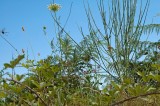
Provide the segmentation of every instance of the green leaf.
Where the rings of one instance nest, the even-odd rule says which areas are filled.
[[[151,65],[154,69],[155,68],[159,70],[160,70],[160,64],[153,64]]]
[[[128,88],[128,91],[131,95],[136,96],[141,94],[146,93],[146,92],[148,88],[149,87],[144,88],[146,87],[142,87],[142,85],[140,85],[137,83],[133,86]]]
[[[51,67],[52,72],[56,72],[60,71],[60,67],[57,65],[55,65]]]
[[[144,75],[144,73],[139,71],[137,73],[138,75],[143,77]]]
[[[24,55],[19,55],[17,58],[12,61],[10,61],[10,64],[13,69],[18,63],[19,65],[19,63],[24,57]]]
[[[130,92],[128,93],[135,96],[136,94],[135,90],[131,87],[129,87],[127,91]]]
[[[21,64],[22,66],[23,67],[27,69],[30,67],[29,64],[26,64],[23,63]]]
[[[17,58],[11,61],[10,60],[10,65],[9,63],[5,63],[4,65],[6,70],[8,68],[12,68],[13,69],[18,63],[19,65],[19,63],[24,57],[24,55],[19,55]]]
[[[112,81],[111,83],[113,86],[117,91],[121,91],[122,85],[116,84],[116,83]]]
[[[33,84],[38,88],[40,89],[40,86],[38,82],[33,80],[31,80],[32,84]]]
[[[132,83],[132,79],[128,78],[124,78],[123,82],[127,84],[131,84]]]
[[[3,98],[7,97],[5,96],[7,95],[3,92],[0,92],[0,99]]]
[[[48,85],[44,82],[41,82],[40,85],[40,89],[41,89],[47,86]]]
[[[5,69],[10,68],[11,68],[11,65],[7,63],[4,63],[4,65]]]
[[[148,82],[149,81],[149,77],[145,76],[142,77],[142,78],[144,82]]]
[[[17,73],[16,78],[17,82],[18,81],[22,80],[25,76],[26,75],[18,75]]]
[[[157,89],[153,87],[149,87],[147,91],[148,92],[156,90]]]
[[[156,81],[160,82],[160,75],[155,75],[154,78]]]

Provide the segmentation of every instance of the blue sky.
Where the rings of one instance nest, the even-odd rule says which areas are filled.
[[[4,28],[8,33],[4,37],[14,45],[20,53],[23,48],[26,51],[28,48],[29,56],[29,57],[33,59],[33,54],[31,48],[32,46],[36,60],[41,59],[39,58],[44,58],[48,55],[51,54],[51,50],[50,46],[47,41],[45,36],[43,33],[43,26],[47,26],[47,35],[50,41],[52,37],[55,37],[54,30],[53,20],[47,7],[52,1],[53,0],[1,0],[0,3],[0,30]],[[85,32],[86,31],[87,33],[87,22],[84,8],[83,4],[83,0],[55,0],[55,3],[61,4],[62,8],[57,14],[61,16],[61,21],[62,25],[64,24],[67,18],[70,8],[71,3],[73,2],[72,10],[70,18],[67,24],[66,29],[76,41],[80,41],[81,37],[80,32],[79,34],[78,26],[82,26]],[[4,63],[9,62],[12,58],[12,54],[14,57],[17,55],[14,49],[1,38],[0,39],[0,69],[2,69]],[[151,0],[150,8],[148,12],[147,23],[151,23],[152,19],[156,14],[160,13],[160,0]],[[95,0],[88,0],[88,1],[95,16],[98,21],[99,21],[97,8]],[[160,36],[154,35],[149,38],[150,39],[154,41],[155,41],[160,38]],[[154,19],[154,23],[160,23],[160,17],[155,17]],[[22,30],[22,26],[24,27],[25,31],[24,33]],[[38,56],[38,53],[40,53],[40,56]]]

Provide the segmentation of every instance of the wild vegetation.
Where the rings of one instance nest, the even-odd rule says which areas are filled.
[[[88,4],[83,6],[84,7],[88,21],[88,34],[84,35],[83,28],[80,28],[81,35],[83,36],[83,40],[78,44],[65,29],[65,25],[61,25],[57,13],[61,6],[57,4],[52,4],[48,7],[51,12],[57,34],[56,37],[56,43],[52,39],[50,44],[52,49],[52,54],[45,58],[38,61],[28,59],[25,52],[19,55],[16,59],[4,64],[4,69],[1,70],[0,85],[0,105],[3,106],[72,106],[159,106],[160,104],[160,40],[156,42],[152,42],[147,39],[147,40],[142,41],[141,37],[144,35],[147,36],[152,35],[152,32],[157,32],[159,35],[160,27],[159,23],[146,25],[145,23],[147,16],[147,12],[149,8],[150,0],[146,0],[145,5],[140,4],[140,8],[137,8],[137,0],[112,0],[108,6],[108,15],[105,9],[106,0],[99,0],[97,4],[101,18],[103,28],[99,29],[99,25],[94,18],[92,11]],[[7,73],[4,71],[10,68],[14,70],[17,66],[27,69],[29,73],[20,75]],[[46,27],[42,28],[45,32]],[[8,75],[7,79],[4,75]]]

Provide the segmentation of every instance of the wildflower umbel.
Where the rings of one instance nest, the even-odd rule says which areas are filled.
[[[58,10],[62,7],[58,4],[54,3],[55,4],[50,4],[48,7],[49,10],[55,12],[60,11]]]

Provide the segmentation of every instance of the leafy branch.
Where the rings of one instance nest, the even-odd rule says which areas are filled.
[[[25,86],[25,88],[26,88],[36,95],[42,102],[45,106],[48,106],[46,102],[42,99],[38,93],[28,86],[27,85],[23,85],[23,84],[13,79],[9,79],[7,78],[6,80],[10,81],[14,81],[13,82],[18,84],[21,85]]]

